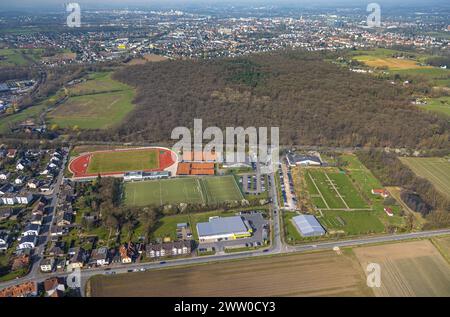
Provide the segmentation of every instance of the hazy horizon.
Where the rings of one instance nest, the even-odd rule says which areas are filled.
[[[310,8],[317,7],[324,7],[328,8],[333,7],[364,7],[369,3],[376,2],[383,6],[388,8],[403,7],[425,7],[429,8],[434,6],[441,7],[450,7],[450,5],[447,0],[430,0],[426,1],[420,0],[313,0],[248,0],[148,0],[69,0],[65,1],[59,0],[15,0],[17,1],[0,3],[0,10],[5,11],[41,9],[41,10],[50,9],[56,9],[69,2],[76,2],[87,8],[128,8],[139,8],[178,7],[183,8],[191,6],[241,6],[258,5],[265,6],[272,5],[277,6],[300,7]]]

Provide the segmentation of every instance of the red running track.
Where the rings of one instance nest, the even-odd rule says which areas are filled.
[[[107,152],[122,151],[129,151],[144,150],[142,149],[132,149],[126,150],[118,149],[120,150],[104,151],[99,151],[91,153],[87,153],[80,156],[72,160],[69,164],[69,170],[73,175],[74,178],[91,177],[99,175],[90,173],[92,174],[87,173],[88,166],[93,153]],[[145,172],[156,171],[162,171],[174,164],[176,161],[176,154],[172,151],[162,148],[148,148],[148,150],[154,149],[155,150],[159,150],[159,167],[155,169],[151,169],[145,170]],[[106,176],[123,175],[126,171],[116,171],[118,172],[100,173],[101,176]]]

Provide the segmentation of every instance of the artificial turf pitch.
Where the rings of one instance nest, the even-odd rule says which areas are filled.
[[[182,203],[213,204],[244,199],[242,194],[233,176],[223,176],[223,177],[185,178],[179,178],[125,183],[125,204],[132,206],[161,205]]]

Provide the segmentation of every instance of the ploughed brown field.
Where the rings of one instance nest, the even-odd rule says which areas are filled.
[[[358,262],[352,254],[346,253],[338,255],[334,252],[329,251],[317,253],[282,256],[237,261],[170,269],[165,269],[109,276],[100,275],[92,278],[88,287],[91,296],[212,296],[357,296],[373,296],[372,290],[366,286],[366,277]]]
[[[418,241],[385,245],[356,248],[354,252],[361,264],[362,268],[366,268],[368,263],[379,263],[381,270],[381,288],[374,288],[375,296],[450,296],[450,266],[440,253],[429,240]]]

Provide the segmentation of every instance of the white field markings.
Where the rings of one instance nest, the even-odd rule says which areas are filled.
[[[203,203],[206,204],[206,198],[204,197],[202,187],[201,189],[200,179],[196,179],[197,183],[197,189],[200,193],[201,198]]]
[[[241,190],[240,189],[238,185],[234,176],[231,176],[234,184],[234,186],[239,194],[239,195],[242,201],[244,198],[244,197]]]
[[[160,198],[160,203],[161,207],[163,205],[162,192],[162,184],[161,180],[159,180],[159,184]]]
[[[313,183],[315,187],[326,207],[326,209],[330,209],[330,208],[327,202],[324,198],[323,195],[317,185],[314,179],[309,172],[308,175]]]
[[[328,174],[328,173],[324,172],[326,173],[324,173],[326,177],[330,184],[337,194],[338,196],[342,201],[346,207],[346,209],[350,209],[348,205],[344,199],[343,198],[343,197],[337,189],[333,181],[334,180],[331,180]]]
[[[204,203],[208,204],[212,203],[212,195],[210,198],[210,193],[208,187],[206,183],[207,182],[203,180],[205,179],[200,178],[199,180],[201,187],[205,193],[206,198],[206,202]]]

